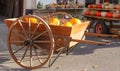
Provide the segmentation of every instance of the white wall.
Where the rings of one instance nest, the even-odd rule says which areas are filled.
[[[77,1],[81,4],[85,4],[85,0],[79,0]]]
[[[24,0],[24,4],[25,8],[29,9],[33,9],[36,3],[36,1],[34,0]]]
[[[34,0],[24,0],[24,8],[23,12],[24,10],[23,15],[25,15],[25,10],[28,9],[32,9],[36,8],[36,1]]]
[[[37,5],[39,1],[45,5],[52,3],[56,3],[56,0],[24,0],[24,15],[25,13],[25,9],[32,9],[36,8]],[[85,4],[85,0],[78,0],[81,4]],[[99,0],[95,0],[97,1],[98,4],[99,2]]]
[[[25,10],[28,9],[33,9],[37,8],[37,4],[39,1],[45,5],[52,3],[56,3],[56,0],[24,0],[24,10],[23,15],[25,15]]]
[[[36,0],[37,3],[36,4],[40,1],[42,3],[45,5],[52,3],[56,3],[56,0]]]

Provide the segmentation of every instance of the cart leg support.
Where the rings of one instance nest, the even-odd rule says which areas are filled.
[[[58,54],[52,62],[52,60],[51,58],[49,62],[49,66],[50,68],[53,64],[58,58],[61,54],[62,52],[63,54],[63,52],[66,48],[67,47],[63,47],[59,52]]]

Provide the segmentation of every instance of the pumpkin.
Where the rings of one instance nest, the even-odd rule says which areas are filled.
[[[89,4],[88,7],[89,8],[93,8],[93,4]]]
[[[77,18],[72,18],[72,20],[71,18],[69,22],[73,23],[72,24],[72,25],[79,24],[82,22]]]
[[[91,11],[91,15],[95,16],[93,15],[95,15],[97,11]]]
[[[102,4],[97,4],[97,8],[102,8]]]
[[[93,4],[93,8],[96,8],[96,6],[97,5]]]
[[[120,9],[120,5],[118,4],[113,7],[116,9]]]
[[[24,20],[27,24],[30,18],[30,23],[37,23],[37,19],[36,18],[32,18],[31,16],[31,18],[25,17]]]
[[[97,16],[101,16],[101,12],[96,12],[95,16],[96,15]]]
[[[120,18],[120,14],[118,14],[117,18]]]
[[[118,16],[118,14],[114,13],[113,14],[113,18],[117,18]]]
[[[25,17],[24,20],[27,24],[28,22],[28,17]]]
[[[37,19],[33,18],[30,18],[30,22],[33,23],[37,23]]]
[[[51,18],[49,22],[50,25],[60,25],[60,22],[58,18]]]
[[[72,23],[71,22],[67,22],[64,24],[61,25],[63,26],[72,27]]]
[[[91,15],[91,12],[90,11],[86,11],[85,14],[86,15]]]
[[[113,13],[108,13],[110,12],[106,13],[106,17],[111,18],[113,17]]]

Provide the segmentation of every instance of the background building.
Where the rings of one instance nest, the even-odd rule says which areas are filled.
[[[45,5],[52,3],[56,3],[56,0],[0,0],[0,10],[1,8],[0,12],[0,16],[14,17],[18,17],[26,14],[26,12],[30,12],[31,9],[36,9],[37,7],[36,6],[39,1]],[[100,2],[106,1],[110,1],[112,3],[118,3],[118,0],[93,0],[95,1],[93,2],[98,4]],[[84,5],[86,1],[87,3],[87,0],[78,0],[80,3],[84,3]]]

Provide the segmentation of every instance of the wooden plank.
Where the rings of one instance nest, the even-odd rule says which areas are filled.
[[[110,27],[114,28],[118,28],[119,30],[120,26],[120,25],[113,25]]]
[[[113,28],[109,31],[112,33],[118,35],[119,38],[120,36],[120,29]]]
[[[111,9],[99,8],[89,8],[87,9],[96,10],[107,11],[112,11],[110,10],[115,11],[117,10],[120,11],[120,9]]]
[[[118,18],[113,18],[101,17],[88,15],[83,15],[83,16],[91,18],[102,19],[110,21],[119,21],[120,19]]]

